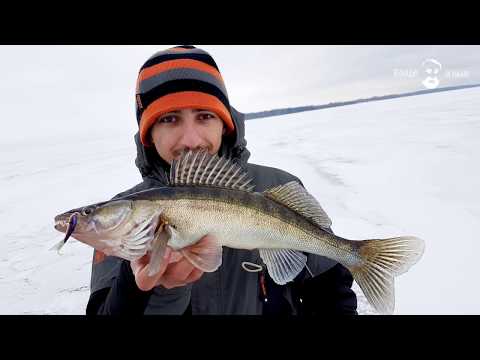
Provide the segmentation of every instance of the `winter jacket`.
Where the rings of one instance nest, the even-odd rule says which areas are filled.
[[[258,273],[245,271],[242,267],[243,261],[264,265],[257,250],[243,250],[224,247],[221,267],[215,272],[203,274],[199,280],[185,286],[169,289],[159,286],[147,292],[137,289],[129,262],[113,256],[103,257],[95,251],[92,262],[91,293],[87,307],[87,314],[248,314],[252,315],[269,314],[356,314],[356,297],[351,288],[353,279],[346,268],[332,260],[318,255],[308,254],[307,264],[314,278],[304,269],[293,282],[281,286],[274,283],[265,271]],[[244,136],[244,116],[232,108],[233,118],[236,130],[232,137],[224,138],[219,153],[235,159],[248,173],[253,180],[255,191],[260,192],[293,180],[300,182],[299,178],[279,169],[248,163],[249,153]],[[135,138],[137,149],[136,164],[143,178],[143,182],[128,190],[117,195],[113,199],[142,190],[166,185],[169,165],[157,155],[155,149],[147,148],[142,145],[137,132]]]

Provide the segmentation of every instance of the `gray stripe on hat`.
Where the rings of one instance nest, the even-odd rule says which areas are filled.
[[[166,82],[176,80],[190,79],[202,81],[210,84],[215,86],[224,93],[224,94],[228,99],[228,94],[223,82],[219,81],[216,77],[208,73],[199,70],[188,68],[178,68],[166,71],[146,79],[141,82],[139,88],[140,93],[143,94],[160,85]]]
[[[193,49],[188,49],[180,50],[182,51],[168,49],[159,51],[150,57],[147,61],[151,60],[159,56],[175,54],[204,54],[210,56],[207,52],[201,49],[197,48]]]

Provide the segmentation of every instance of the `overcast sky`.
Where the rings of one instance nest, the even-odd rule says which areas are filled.
[[[244,113],[283,107],[324,104],[329,102],[426,89],[421,81],[427,76],[421,62],[433,57],[442,67],[438,75],[439,87],[464,84],[480,83],[480,46],[282,46],[196,45],[206,50],[214,57],[224,78],[231,104]],[[112,131],[135,132],[134,97],[135,83],[139,68],[153,53],[174,45],[136,46],[97,46],[0,46],[0,114],[3,127],[0,137],[1,144],[75,131],[87,134],[91,131]]]

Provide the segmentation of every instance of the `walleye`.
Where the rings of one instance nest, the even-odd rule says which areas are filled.
[[[261,192],[254,192],[246,171],[239,165],[229,159],[209,154],[205,151],[197,152],[190,151],[172,162],[168,186],[148,189],[113,200],[99,203],[72,210],[55,217],[55,228],[67,234],[58,247],[64,246],[70,232],[72,237],[91,246],[107,255],[117,256],[131,261],[151,252],[150,274],[158,272],[166,246],[179,251],[196,267],[206,272],[212,272],[218,269],[222,261],[222,246],[250,250],[257,249],[272,279],[279,284],[284,284],[294,279],[306,265],[307,257],[304,253],[317,254],[337,261],[349,270],[368,300],[379,313],[392,314],[394,309],[394,277],[405,272],[420,259],[424,251],[424,241],[414,236],[393,237],[385,239],[351,240],[332,234],[325,230],[331,226],[331,221],[315,198],[295,181]],[[206,234],[212,234],[219,242],[212,241],[205,247],[199,248],[194,245]]]

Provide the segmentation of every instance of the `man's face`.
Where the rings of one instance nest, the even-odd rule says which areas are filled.
[[[222,120],[214,113],[209,111],[198,109],[183,109],[165,114],[159,117],[151,129],[151,134],[152,142],[161,158],[162,158],[170,164],[174,159],[178,159],[183,150],[190,150],[207,149],[210,154],[214,154],[219,151],[224,131],[224,125]]]

